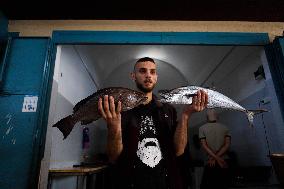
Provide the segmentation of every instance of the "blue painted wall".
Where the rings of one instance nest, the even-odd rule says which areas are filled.
[[[6,95],[0,94],[0,138],[0,189],[25,189],[36,188],[41,155],[39,150],[43,148],[41,141],[42,137],[41,134],[44,129],[42,126],[42,121],[46,115],[43,115],[45,99],[45,92],[47,67],[47,50],[49,46],[48,38],[18,38],[12,40],[11,47],[7,60],[3,83],[1,90]],[[23,112],[22,110],[25,96],[38,96],[37,108],[35,112]]]
[[[277,96],[280,104],[282,115],[284,118],[284,38],[282,37],[277,37],[273,42],[271,45],[267,45],[266,48],[266,53],[269,63],[269,68],[270,68],[273,81],[275,88],[277,92]]]
[[[269,152],[281,152],[283,149],[283,141],[281,138],[279,130],[280,129],[276,123],[280,120],[275,119],[273,112],[273,107],[272,103],[260,106],[269,110],[270,111],[262,115],[255,116],[254,123],[254,127],[249,127],[248,122],[245,114],[227,111],[223,112],[219,117],[221,122],[227,125],[231,132],[232,138],[232,143],[231,148],[237,155],[239,164],[243,166],[262,166],[271,165],[269,157],[268,159]],[[254,109],[258,107],[259,100],[261,99],[269,93],[268,89],[270,88],[266,87],[242,101],[240,104],[245,107],[249,109]]]

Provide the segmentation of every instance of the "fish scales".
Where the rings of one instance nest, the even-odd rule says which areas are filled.
[[[161,90],[160,89],[159,94],[161,97],[160,101],[164,103],[181,104],[192,104],[192,97],[196,94],[198,90],[202,90],[208,93],[208,103],[206,107],[209,108],[221,108],[225,109],[234,110],[246,113],[250,125],[252,125],[253,121],[253,116],[259,113],[266,112],[268,111],[264,109],[252,110],[248,110],[243,107],[228,97],[217,91],[197,86],[184,86],[186,87],[181,87],[169,90]]]

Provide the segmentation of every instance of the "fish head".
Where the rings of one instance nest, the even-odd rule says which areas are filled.
[[[164,103],[181,104],[191,104],[192,102],[192,97],[196,95],[196,94],[191,93],[187,91],[177,90],[161,90],[158,92],[161,98],[160,97],[160,102]]]
[[[179,96],[179,95],[172,92],[168,90],[159,90],[158,93],[160,97],[159,101],[163,103],[174,103],[172,102],[176,101],[177,96]]]
[[[165,103],[171,100],[172,99],[172,95],[170,93],[164,92],[159,91],[159,93],[158,91],[160,98],[161,96],[160,101]]]
[[[159,90],[158,93],[162,98],[169,98],[167,97],[172,96],[172,94],[171,90]]]

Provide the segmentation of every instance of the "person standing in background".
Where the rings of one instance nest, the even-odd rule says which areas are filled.
[[[217,122],[217,116],[216,112],[212,109],[207,109],[207,123],[203,125],[199,128],[199,137],[203,150],[206,152],[207,156],[203,175],[200,188],[202,189],[213,188],[223,189],[228,188],[231,180],[230,176],[229,165],[229,158],[227,154],[231,143],[231,136],[229,130],[226,126],[222,124]]]

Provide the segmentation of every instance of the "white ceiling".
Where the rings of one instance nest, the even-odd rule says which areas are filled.
[[[132,71],[133,66],[137,59],[147,56],[156,60],[158,66],[159,82],[166,83],[162,86],[173,86],[177,87],[178,85],[170,83],[179,82],[186,85],[211,86],[217,86],[229,74],[248,58],[254,56],[260,56],[263,47],[259,46],[229,46],[175,45],[78,45],[74,46],[82,60],[87,66],[90,72],[100,87],[104,87],[113,82],[115,74],[119,74],[122,83],[128,82],[128,73]],[[179,81],[168,78],[170,77],[174,77],[178,74],[179,75],[178,79]]]

